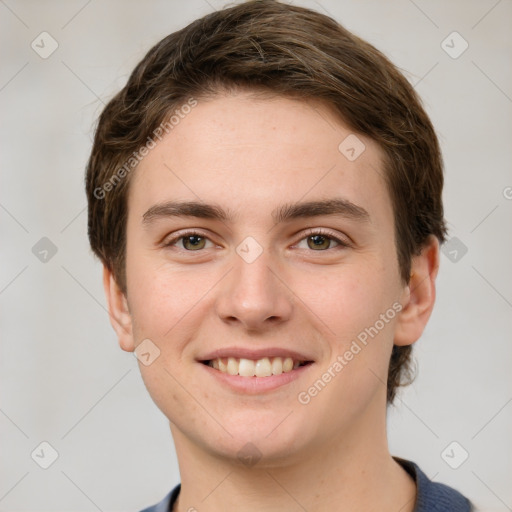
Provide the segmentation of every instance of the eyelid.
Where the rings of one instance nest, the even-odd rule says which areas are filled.
[[[316,235],[328,238],[336,242],[340,248],[351,247],[353,242],[346,234],[346,238],[323,228],[309,228],[304,232],[302,232],[301,236],[294,245],[294,246],[310,236]],[[191,228],[187,230],[182,230],[172,234],[171,237],[165,237],[161,244],[164,247],[169,247],[174,246],[180,240],[189,236],[198,236],[207,240],[214,244],[209,235],[198,229]],[[189,253],[198,252],[202,252],[204,249],[196,251],[189,251],[185,249],[179,249]],[[313,252],[327,252],[336,248],[334,248],[323,251],[310,251]]]
[[[212,243],[214,243],[209,235],[203,232],[199,229],[191,228],[187,230],[181,230],[172,234],[172,235],[164,237],[164,238],[160,244],[161,246],[166,247],[174,246],[180,239],[185,238],[189,236],[198,236],[202,238],[206,239]],[[200,251],[185,251],[188,252],[202,252]]]
[[[336,233],[328,230],[324,228],[308,228],[306,232],[303,232],[300,238],[297,243],[301,242],[301,241],[310,236],[317,235],[325,237],[333,240],[339,244],[342,248],[351,247],[354,242],[346,235],[339,235]],[[311,251],[314,252],[326,252],[330,250],[325,251]]]

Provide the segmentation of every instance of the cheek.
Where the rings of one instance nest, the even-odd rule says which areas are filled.
[[[137,259],[133,257],[131,261],[127,261],[127,273],[129,277],[127,283],[134,328],[138,337],[153,337],[160,340],[167,339],[186,324],[187,316],[192,315],[216,280],[211,272],[204,275],[199,271],[194,273],[177,271],[166,267],[166,263],[162,264],[154,259],[141,257]],[[134,291],[130,298],[130,289]]]
[[[331,417],[333,421],[324,427],[331,430],[326,435],[335,435],[343,425],[349,426],[358,416],[362,415],[374,398],[384,396],[387,377],[388,365],[393,343],[393,332],[397,315],[395,297],[391,283],[387,282],[383,272],[359,273],[354,268],[345,274],[341,273],[325,281],[322,287],[304,286],[302,296],[307,298],[306,302],[318,318],[317,325],[322,327],[328,346],[329,354],[324,363],[312,377],[298,398],[299,403],[303,404],[310,417]]]
[[[340,348],[344,347],[346,342],[356,338],[359,333],[376,322],[381,314],[386,312],[392,305],[394,301],[396,286],[387,277],[381,266],[364,262],[339,267],[335,272],[332,268],[324,269],[320,273],[317,268],[309,274],[305,272],[298,273],[294,280],[293,289],[297,296],[313,314],[325,327],[324,331],[330,339],[336,339]]]
[[[322,330],[328,343],[328,356],[325,363],[314,377],[321,380],[317,387],[321,390],[324,382],[329,382],[316,404],[321,408],[333,402],[337,403],[341,400],[345,405],[357,410],[370,400],[374,393],[380,389],[387,380],[387,369],[393,343],[393,335],[397,314],[397,284],[395,279],[390,278],[383,265],[383,264],[364,262],[360,265],[348,265],[335,272],[331,269],[324,279],[308,279],[304,275],[296,283],[298,294],[313,312],[318,328]]]

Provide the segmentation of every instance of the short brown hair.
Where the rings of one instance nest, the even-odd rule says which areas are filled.
[[[126,243],[127,195],[131,175],[125,163],[132,160],[132,167],[137,167],[134,157],[139,149],[148,143],[159,126],[191,98],[213,97],[222,90],[246,89],[267,91],[273,94],[298,98],[322,100],[356,133],[364,134],[376,141],[384,153],[384,174],[393,205],[398,264],[403,282],[409,282],[412,256],[418,253],[430,235],[434,235],[443,243],[446,233],[442,206],[443,167],[439,144],[433,127],[412,86],[388,59],[370,44],[351,33],[330,17],[311,10],[270,0],[252,0],[208,15],[167,36],[151,49],[133,71],[125,87],[108,103],[100,116],[87,169],[86,186],[88,201],[88,232],[92,250],[112,272],[120,288],[126,293],[125,257]],[[397,387],[410,377],[411,346],[394,346],[389,366],[387,396],[389,404],[393,401]]]

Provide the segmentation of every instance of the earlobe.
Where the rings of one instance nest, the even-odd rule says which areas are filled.
[[[439,241],[435,236],[431,235],[419,255],[413,257],[411,267],[411,275],[410,280],[404,291],[401,302],[403,307],[396,324],[394,340],[394,344],[399,346],[410,345],[419,339],[432,312],[435,301],[435,283],[439,266]]]
[[[133,352],[135,348],[133,337],[131,313],[130,314],[126,297],[119,287],[115,279],[111,270],[104,265],[103,270],[103,283],[107,301],[110,319],[112,325],[118,337],[119,344],[122,349],[129,352]]]

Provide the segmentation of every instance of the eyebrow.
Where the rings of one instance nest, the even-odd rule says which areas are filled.
[[[274,223],[279,224],[299,218],[305,218],[323,216],[337,216],[363,222],[370,222],[370,215],[365,209],[343,198],[332,198],[332,199],[283,204],[271,213]],[[233,221],[237,216],[232,211],[223,209],[221,206],[197,201],[169,201],[151,206],[142,216],[142,221],[145,226],[161,218],[178,217],[192,217],[225,221]]]

